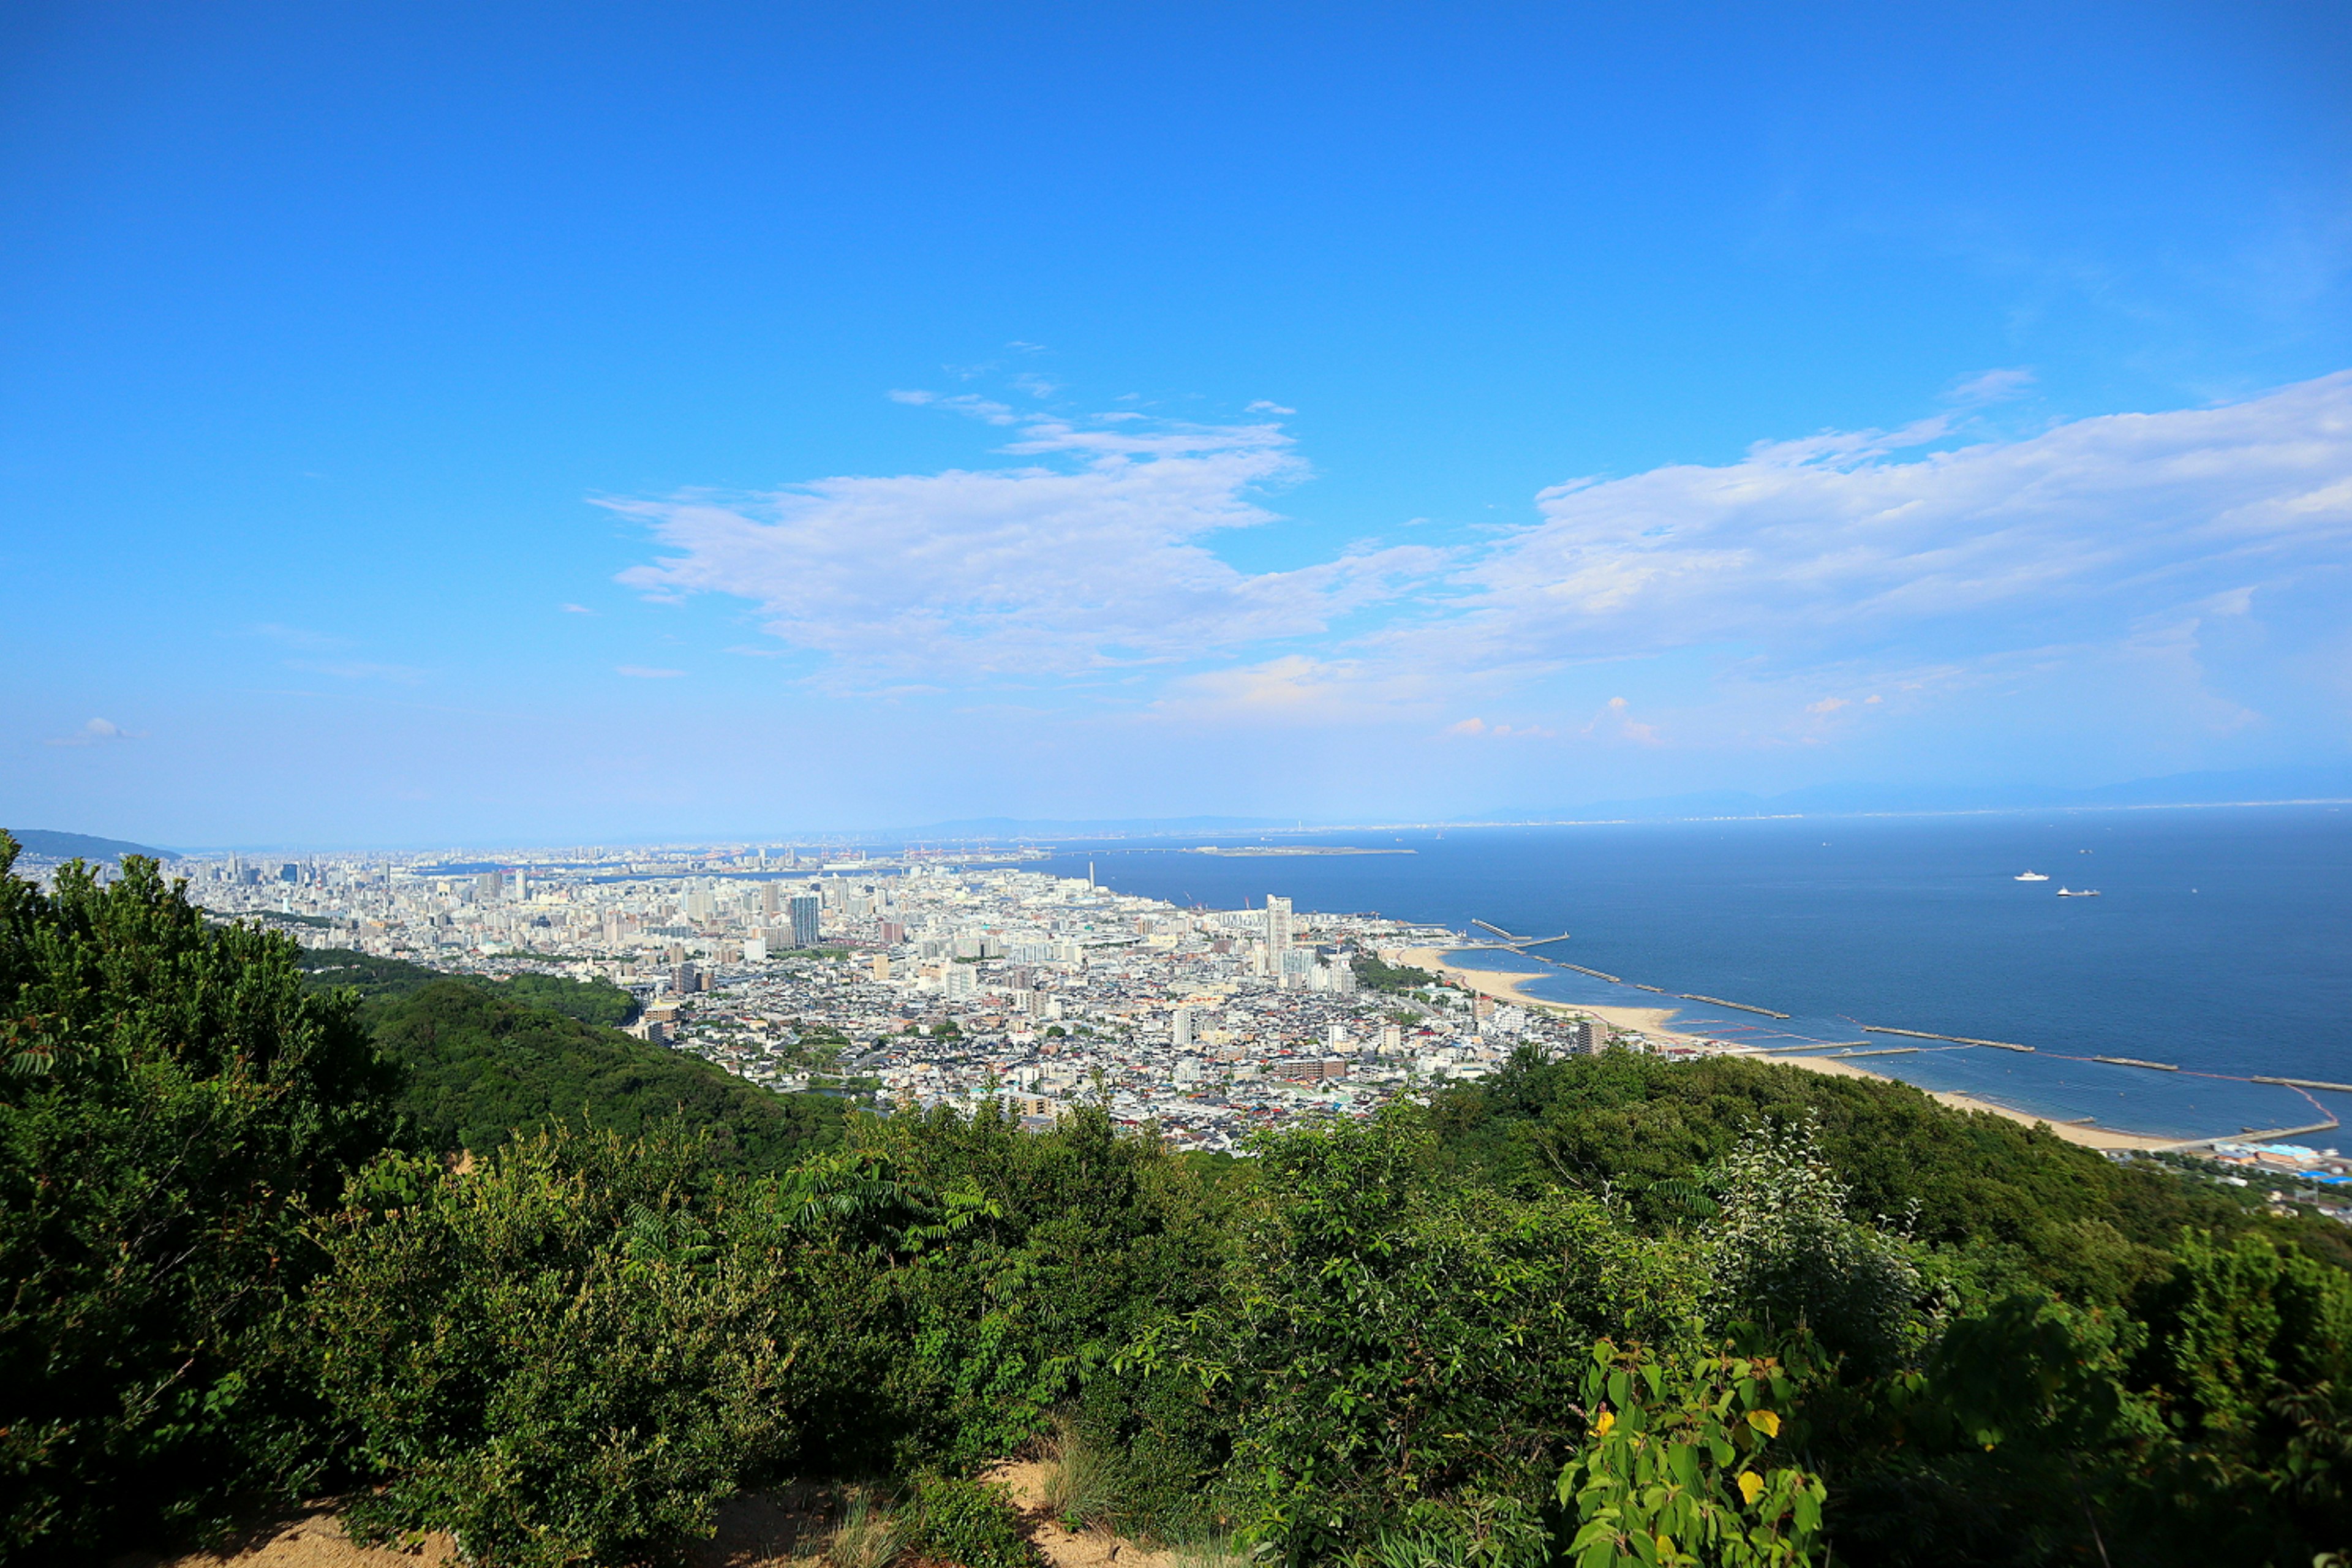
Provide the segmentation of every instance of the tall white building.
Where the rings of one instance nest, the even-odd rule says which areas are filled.
[[[1287,952],[1291,946],[1293,916],[1292,901],[1289,898],[1268,895],[1266,901],[1265,916],[1266,940],[1270,952],[1279,954]]]
[[[1172,1048],[1181,1051],[1189,1049],[1193,1042],[1192,1009],[1187,1006],[1178,1006],[1173,1010],[1171,1021]]]

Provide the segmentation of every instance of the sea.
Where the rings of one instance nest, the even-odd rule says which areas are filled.
[[[1778,1047],[1841,1041],[1890,1053],[1853,1064],[1933,1089],[1960,1091],[2035,1116],[2189,1140],[2311,1128],[2352,1113],[2352,1095],[2248,1082],[2258,1075],[2352,1083],[2352,806],[2310,805],[1375,829],[1057,843],[1049,869],[1184,906],[1235,910],[1286,894],[1300,910],[1378,913],[1493,940],[1479,921],[1524,938],[1568,937],[1531,952],[1621,977],[1615,984],[1517,952],[1465,948],[1456,963],[1536,974],[1529,994],[1559,1003],[1674,1007],[1675,1029]],[[1861,1032],[1863,1024],[2032,1046],[2029,1053]],[[1225,848],[1354,848],[1391,853],[1232,856],[1199,853],[1210,844]],[[1635,983],[1788,1013],[1785,1020],[1635,989]],[[2094,1061],[2101,1055],[2169,1064],[2177,1072]],[[2333,1135],[2315,1130],[2294,1141],[2327,1147]]]

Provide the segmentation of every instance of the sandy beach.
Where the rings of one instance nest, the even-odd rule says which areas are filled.
[[[1526,994],[1523,983],[1540,977],[1540,973],[1517,973],[1465,968],[1446,963],[1447,949],[1418,948],[1405,951],[1401,962],[1441,974],[1454,984],[1522,1006],[1597,1016],[1613,1028],[1634,1030],[1656,1039],[1671,1041],[1703,1037],[1675,1028],[1671,1022],[1675,1008],[1556,1003]],[[1958,1110],[1985,1112],[2027,1125],[2044,1125],[2063,1141],[2095,1149],[2148,1151],[2183,1147],[2183,1140],[2075,1123],[2054,1123],[1967,1094],[1923,1089],[1939,1103]],[[1766,1056],[1751,1051],[1730,1052],[1833,1076],[1861,1077],[1892,1082],[1902,1081],[1843,1059],[1817,1055]]]

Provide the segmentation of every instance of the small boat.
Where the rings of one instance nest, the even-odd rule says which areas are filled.
[[[2046,876],[2030,869],[2013,879],[2021,882],[2042,882],[2051,879]]]
[[[2102,896],[2097,889],[2070,889],[2063,886],[2058,891],[2059,897],[2095,897]]]

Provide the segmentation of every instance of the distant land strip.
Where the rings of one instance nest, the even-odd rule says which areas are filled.
[[[1403,847],[1318,847],[1293,846],[1232,847],[1201,846],[1183,852],[1223,857],[1260,857],[1281,858],[1377,855],[1413,855],[1419,852],[1414,848]]]

